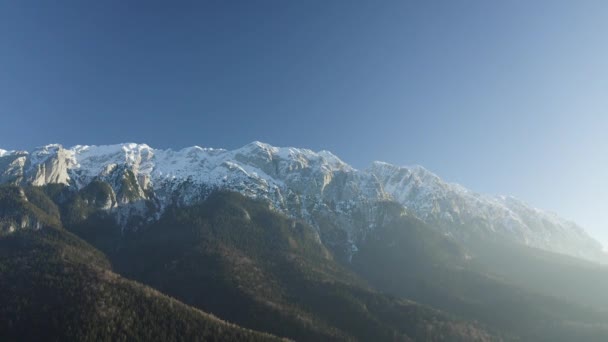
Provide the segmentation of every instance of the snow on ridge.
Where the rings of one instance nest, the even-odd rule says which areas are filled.
[[[224,187],[255,197],[262,196],[285,208],[284,196],[296,194],[304,201],[315,201],[321,204],[326,200],[348,206],[354,203],[364,204],[393,198],[421,219],[431,223],[470,225],[475,222],[485,222],[487,231],[508,233],[538,247],[559,246],[569,239],[577,239],[580,245],[593,245],[590,238],[581,227],[554,214],[540,210],[512,197],[483,195],[472,191],[458,184],[443,181],[439,176],[418,165],[403,167],[376,161],[367,169],[358,171],[330,152],[290,147],[277,147],[257,141],[233,150],[219,149],[194,146],[178,149],[155,149],[145,144],[129,143],[109,145],[77,145],[64,150],[58,143],[35,148],[30,155],[31,169],[61,152],[69,177],[53,179],[74,183],[79,188],[86,185],[97,176],[106,176],[119,165],[131,169],[143,188],[151,186],[162,201],[169,200],[175,191],[186,197],[196,199],[197,191],[205,187]],[[13,151],[0,150],[0,157],[17,153]],[[187,181],[186,189],[180,187]]]
[[[375,162],[369,170],[376,175],[385,190],[396,200],[411,210],[419,217],[428,222],[447,225],[458,224],[471,227],[479,225],[479,221],[485,222],[485,229],[506,236],[516,236],[519,241],[532,246],[578,256],[586,255],[591,259],[595,258],[602,245],[593,239],[584,229],[572,222],[564,219],[554,213],[538,209],[512,196],[494,196],[477,193],[455,183],[448,183],[424,168],[410,167],[398,167],[387,163]]]
[[[29,153],[28,151],[20,150],[6,150],[0,149],[0,157],[10,156],[17,155],[29,155]]]
[[[314,168],[315,172],[328,173],[336,171],[350,171],[354,169],[326,150],[319,152],[291,147],[276,147],[255,141],[240,148],[230,150],[192,146],[176,150],[170,149],[154,149],[145,144],[127,143],[108,145],[76,145],[66,150],[70,156],[71,162],[69,168],[77,172],[83,179],[79,184],[85,184],[94,177],[107,172],[109,165],[126,165],[138,174],[149,177],[153,185],[176,179],[190,180],[196,183],[220,184],[229,172],[232,176],[255,180],[264,184],[283,186],[285,182],[276,174],[268,174],[276,171],[284,176],[293,171],[303,168]],[[275,161],[279,163],[276,170],[266,168],[267,161]],[[37,159],[36,163],[42,161]]]
[[[161,181],[165,179],[189,179],[200,182],[218,182],[229,169],[237,170],[245,177],[259,178],[268,183],[281,184],[286,174],[295,174],[300,168],[312,168],[321,173],[331,173],[335,171],[355,172],[359,175],[372,175],[381,180],[383,191],[391,195],[394,199],[407,206],[432,207],[428,202],[448,196],[457,196],[472,205],[484,204],[508,208],[508,203],[542,212],[545,217],[557,217],[541,210],[536,209],[523,202],[511,197],[485,195],[473,192],[458,184],[445,182],[438,176],[420,165],[406,166],[399,166],[379,161],[374,161],[369,169],[358,171],[327,150],[316,152],[311,150],[291,147],[276,147],[259,141],[255,141],[233,150],[207,148],[192,146],[177,150],[169,149],[155,149],[146,144],[126,143],[107,145],[76,145],[66,150],[71,159],[70,168],[78,170],[83,176],[93,177],[99,175],[111,164],[125,164],[141,174],[151,177],[153,181]],[[258,164],[266,161],[242,159],[257,154],[269,160],[279,160],[280,175],[271,175],[269,170],[263,170]],[[59,144],[51,144],[34,149],[32,153],[32,164],[42,162],[42,156],[50,155],[63,147]],[[9,155],[15,151],[0,150],[0,156]],[[416,189],[416,197],[407,199],[410,193]]]

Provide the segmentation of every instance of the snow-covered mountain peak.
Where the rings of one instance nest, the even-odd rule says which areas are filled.
[[[421,167],[398,167],[384,163],[374,163],[369,170],[376,176],[386,192],[425,221],[443,229],[454,235],[462,234],[461,239],[467,239],[472,236],[480,236],[496,235],[500,237],[514,240],[528,245],[594,260],[607,258],[601,252],[601,244],[589,236],[583,229],[572,222],[563,219],[554,213],[538,209],[512,196],[494,196],[477,193],[458,184],[445,182],[440,177]]]
[[[27,151],[23,150],[1,150],[0,155],[1,153],[0,157],[17,156],[22,156],[31,154]]]
[[[255,141],[231,152],[235,159],[245,160],[249,160],[253,157],[265,162],[271,162],[278,165],[278,172],[283,169],[292,170],[311,168],[315,168],[319,171],[324,170],[328,172],[339,171],[348,171],[355,170],[350,166],[328,151],[323,151],[315,152],[309,149],[290,147],[277,147],[257,141]]]
[[[322,150],[318,152],[318,154],[323,160],[334,168],[337,169],[341,169],[347,171],[357,171],[352,167],[344,162],[338,157],[329,151],[325,150]]]
[[[260,141],[253,141],[237,149],[240,150],[256,150],[273,151],[277,151],[279,148],[266,143],[264,143]]]
[[[398,177],[411,177],[417,181],[429,184],[440,184],[448,186],[460,186],[455,183],[448,183],[442,180],[439,176],[420,165],[398,166],[384,162],[378,161],[372,162],[371,172],[387,175],[388,174],[392,174]]]
[[[53,144],[49,144],[41,146],[35,148],[34,151],[43,151],[48,152],[55,151],[58,149],[62,148],[64,147],[60,144],[55,143]]]
[[[81,155],[95,156],[112,155],[124,153],[125,155],[132,154],[140,153],[143,151],[149,151],[154,150],[146,144],[130,143],[121,143],[123,144],[101,145],[77,145],[68,149],[72,151],[77,154]]]
[[[58,182],[80,190],[96,179],[109,183],[116,194],[106,207],[112,208],[150,201],[161,211],[169,205],[192,203],[203,198],[216,189],[236,190],[246,196],[267,199],[274,208],[292,216],[307,220],[315,226],[319,218],[330,219],[347,231],[349,241],[354,244],[375,226],[381,211],[377,210],[386,200],[393,200],[424,221],[452,236],[465,240],[473,236],[493,236],[559,252],[594,259],[602,247],[575,224],[551,213],[540,210],[512,197],[481,195],[456,184],[447,182],[421,166],[402,167],[376,161],[366,170],[355,169],[330,152],[290,147],[277,147],[256,141],[234,150],[217,149],[194,146],[177,150],[167,149],[155,149],[145,144],[129,143],[110,145],[79,145],[66,149],[57,144],[47,145],[25,152],[0,150],[0,183],[12,183],[40,185]]]

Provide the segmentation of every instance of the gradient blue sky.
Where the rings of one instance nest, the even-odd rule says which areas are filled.
[[[154,147],[178,148],[191,145],[234,148],[256,139],[276,145],[328,149],[360,169],[377,159],[397,164],[421,164],[445,178],[484,193],[510,194],[579,222],[606,245],[608,239],[608,1],[335,1],[215,1],[184,2],[120,1],[3,1],[0,5],[0,148],[25,149],[53,142],[70,146],[76,144],[105,144],[130,141],[145,142]]]

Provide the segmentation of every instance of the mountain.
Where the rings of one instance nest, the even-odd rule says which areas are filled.
[[[144,338],[146,325],[154,325],[153,333],[172,339],[184,338],[198,329],[195,317],[185,328],[183,335],[153,319],[164,304],[212,314],[254,334],[258,331],[297,340],[395,340],[466,341],[523,340],[546,341],[605,341],[608,337],[607,267],[587,260],[602,257],[584,253],[580,240],[567,245],[577,256],[567,255],[557,240],[580,232],[579,239],[594,241],[574,225],[512,199],[478,195],[445,181],[420,167],[402,168],[376,162],[368,170],[356,170],[330,153],[291,148],[278,148],[256,142],[233,151],[209,149],[155,150],[145,145],[79,146],[67,149],[54,144],[28,152],[2,151],[0,174],[6,184],[0,187],[0,258],[0,268],[11,276],[1,286],[0,307],[6,307],[5,316],[22,317],[19,330],[12,324],[0,333],[0,338],[20,335],[28,324],[43,326],[45,321],[35,314],[37,306],[56,312],[63,312],[45,294],[48,290],[77,310],[77,317],[91,318],[69,340],[101,333],[94,326],[100,317],[93,308],[99,301],[112,303],[112,311],[132,322],[141,292],[174,297],[175,302],[158,299],[143,305],[146,321],[125,327],[115,320],[100,325],[114,338],[116,332]],[[528,228],[506,229],[500,225],[506,215],[517,215]],[[105,282],[104,273],[136,290],[124,293],[123,286]],[[54,321],[49,334],[58,334],[67,327]],[[536,234],[552,235],[551,239],[531,240]],[[204,328],[212,339],[217,330]],[[67,321],[70,327],[82,321]]]
[[[439,227],[447,234],[453,235],[464,241],[475,238],[486,237],[493,240],[518,242],[525,245],[605,263],[607,259],[601,244],[592,238],[579,226],[554,214],[530,206],[516,198],[503,196],[488,196],[473,192],[457,184],[451,184],[443,181],[439,177],[420,166],[410,167],[397,167],[383,162],[374,162],[370,170],[377,178],[386,192],[399,202],[414,212],[420,218],[434,227]]]
[[[378,290],[415,301],[494,328],[505,333],[504,338],[508,340],[539,341],[604,341],[608,336],[608,297],[604,290],[608,284],[608,268],[579,259],[511,243],[485,243],[465,249],[456,241],[430,229],[424,222],[412,217],[403,217],[377,229],[374,235],[362,244],[350,263],[351,269]]]
[[[376,161],[367,170],[357,170],[327,151],[314,152],[306,149],[274,147],[260,142],[254,142],[236,150],[191,147],[176,151],[154,149],[144,144],[124,144],[104,146],[77,146],[67,149],[59,145],[49,145],[29,151],[3,151],[0,155],[0,182],[24,185],[64,184],[80,190],[96,181],[106,181],[112,189],[100,206],[115,213],[122,226],[137,229],[126,221],[139,215],[141,223],[159,218],[163,211],[171,205],[188,205],[202,200],[218,189],[235,191],[251,198],[260,198],[269,201],[273,209],[307,222],[317,229],[321,239],[345,260],[349,260],[369,233],[381,223],[383,207],[392,200],[404,207],[404,213],[416,216],[434,228],[466,244],[472,240],[509,241],[603,263],[608,260],[601,245],[576,224],[560,218],[554,214],[537,209],[511,197],[481,195],[456,184],[448,183],[420,166],[400,167]]]
[[[7,341],[69,340],[78,341],[109,340],[156,340],[171,341],[186,340],[199,341],[222,340],[275,341],[281,340],[271,335],[242,328],[222,321],[216,317],[184,304],[151,288],[124,278],[112,271],[110,263],[104,254],[61,227],[56,207],[35,189],[28,196],[22,188],[2,186],[0,190],[0,220],[4,225],[18,223],[19,229],[0,238],[0,340]]]
[[[0,218],[3,222],[19,223],[19,228],[0,237],[0,331],[1,340],[38,340],[42,339],[81,340],[276,340],[273,335],[245,329],[241,326],[299,340],[458,341],[488,341],[496,338],[477,324],[460,320],[437,310],[405,300],[378,293],[349,271],[338,264],[320,242],[311,227],[270,210],[265,202],[248,199],[237,193],[216,192],[197,205],[167,208],[160,219],[137,231],[117,236],[103,233],[120,227],[103,218],[108,214],[91,201],[83,205],[70,205],[87,197],[89,189],[83,188],[81,196],[57,187],[30,187],[0,186],[3,213]],[[62,222],[73,223],[82,220],[78,228],[63,229]],[[203,309],[240,326],[224,322],[198,309]],[[81,212],[97,211],[83,219]],[[106,244],[105,238],[114,236],[113,244]]]

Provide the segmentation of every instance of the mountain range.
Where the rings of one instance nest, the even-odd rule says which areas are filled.
[[[608,261],[601,244],[588,235],[581,227],[552,213],[540,210],[512,197],[482,195],[458,185],[446,182],[421,166],[401,167],[377,161],[365,170],[357,170],[327,151],[314,152],[306,149],[274,147],[260,142],[254,142],[233,151],[194,146],[175,151],[154,149],[147,145],[133,143],[103,146],[76,146],[67,149],[59,145],[49,145],[29,151],[0,151],[0,183],[42,185],[58,183],[80,190],[95,180],[105,180],[112,186],[112,194],[102,206],[118,213],[117,218],[125,223],[130,216],[139,214],[147,219],[158,217],[166,207],[175,204],[192,204],[218,189],[236,191],[248,197],[265,199],[271,203],[273,209],[318,227],[323,217],[331,216],[346,234],[342,241],[331,242],[344,248],[342,252],[349,258],[370,230],[374,229],[378,219],[375,209],[379,203],[394,201],[402,205],[407,213],[415,216],[444,233],[464,242],[472,238],[508,240],[530,246],[600,262]]]
[[[27,151],[0,151],[0,340],[275,340],[283,338],[308,341],[330,340],[427,341],[604,341],[608,339],[608,269],[602,246],[576,224],[511,197],[483,195],[446,181],[420,166],[403,167],[375,161],[368,169],[358,170],[327,151],[275,147],[257,141],[234,150],[193,147],[177,150],[152,148],[144,144],[64,147],[54,144]]]

